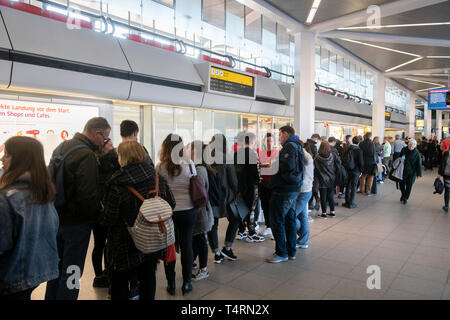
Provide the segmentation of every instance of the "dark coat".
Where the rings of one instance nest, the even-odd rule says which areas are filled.
[[[277,156],[276,160],[278,163],[278,170],[276,174],[271,178],[271,182],[270,186],[274,191],[283,192],[299,192],[301,188],[302,181],[301,181],[299,165],[299,152],[303,153],[302,148],[301,142],[298,140],[288,140],[283,146],[280,152]]]
[[[85,136],[77,132],[72,139],[64,142],[61,151],[63,154],[76,145],[84,144],[88,148],[81,148],[68,155],[64,162],[63,177],[64,175],[64,188],[66,199],[66,207],[58,211],[61,225],[74,225],[94,223],[98,218],[100,210],[99,180],[98,163],[96,153],[98,147]]]
[[[260,170],[259,165],[259,159],[258,155],[255,151],[248,147],[244,148],[241,148],[234,153],[234,160],[236,173],[238,184],[238,189],[242,199],[248,207],[252,210],[254,210],[256,206],[258,195],[258,187],[261,180]]]
[[[348,145],[344,154],[350,152],[349,150],[352,150],[354,156],[355,168],[352,170],[347,170],[347,171],[355,173],[360,173],[363,171],[364,163],[363,158],[363,154],[360,148],[356,145],[355,145],[349,144],[351,145]]]
[[[109,267],[115,270],[129,270],[137,266],[147,257],[156,257],[153,255],[144,255],[136,248],[132,239],[127,229],[127,225],[132,226],[135,221],[142,202],[125,187],[130,186],[134,188],[145,198],[150,190],[155,189],[155,169],[149,157],[143,162],[126,166],[115,172],[108,182],[108,189],[104,200],[105,208],[101,223],[108,228],[108,232],[107,237],[110,265]],[[172,193],[165,179],[159,174],[159,195],[169,203],[172,208],[175,208],[176,203]]]
[[[310,151],[311,151],[313,159],[315,158],[318,152],[317,145],[317,143],[310,139],[307,139],[306,145],[307,143]]]
[[[335,182],[336,162],[337,160],[332,152],[327,155],[323,155],[319,154],[315,157],[314,162],[314,175],[318,182],[319,188],[329,188],[335,186]]]
[[[401,156],[405,155],[403,178],[404,181],[414,183],[416,176],[422,177],[422,160],[419,152],[416,147],[414,150],[410,151],[408,147],[404,147],[401,152]]]
[[[372,140],[368,139],[359,144],[359,148],[360,148],[363,154],[363,160],[364,164],[362,172],[363,174],[367,174],[371,175],[373,174],[374,166],[376,163],[376,150],[375,145]]]
[[[449,176],[445,176],[445,170],[447,163],[447,162],[449,155],[449,151],[446,151],[442,157],[442,160],[441,160],[438,172],[441,176],[447,179],[450,178]]]

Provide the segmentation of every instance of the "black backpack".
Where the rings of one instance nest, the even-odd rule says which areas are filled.
[[[344,167],[348,170],[352,170],[356,168],[356,165],[354,157],[354,150],[350,148],[349,147],[343,155],[343,163]]]
[[[442,181],[438,178],[436,178],[434,182],[434,186],[435,190],[433,193],[434,194],[439,193],[437,194],[442,194],[444,190],[444,185]]]
[[[215,174],[207,168],[206,169],[208,176],[209,186],[208,195],[211,206],[219,206],[225,202],[226,192],[226,190],[222,182],[222,178],[218,171],[216,169],[216,174]]]
[[[56,188],[56,195],[54,201],[54,205],[58,212],[60,210],[65,207],[66,201],[66,196],[64,188],[64,161],[68,155],[77,150],[84,148],[88,148],[88,146],[84,144],[80,144],[73,147],[63,154],[62,153],[63,142],[56,148],[50,161],[48,168],[53,182]]]
[[[336,186],[343,186],[347,185],[348,180],[348,176],[347,171],[344,167],[340,162],[336,161],[335,163],[336,167],[336,180],[335,182]]]

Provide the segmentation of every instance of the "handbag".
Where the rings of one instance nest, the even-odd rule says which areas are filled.
[[[249,213],[250,211],[249,207],[247,206],[240,195],[238,195],[237,199],[229,204],[230,211],[235,219],[240,220],[238,221],[243,221]]]
[[[189,164],[189,168],[192,175],[190,179],[190,183],[189,190],[192,202],[196,208],[206,207],[208,203],[208,194],[200,180],[197,175],[194,175],[192,169],[191,164]]]

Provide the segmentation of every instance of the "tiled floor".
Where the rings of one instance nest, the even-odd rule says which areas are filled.
[[[269,264],[263,261],[274,252],[274,241],[269,239],[258,245],[236,240],[233,250],[238,257],[237,262],[226,261],[220,265],[214,264],[210,255],[209,260],[210,278],[193,283],[194,291],[185,297],[181,296],[181,265],[177,262],[177,292],[175,298],[166,293],[166,282],[163,268],[158,267],[156,299],[224,299],[228,300],[251,299],[280,299],[284,300],[319,299],[450,299],[450,216],[442,211],[443,195],[432,195],[435,173],[427,172],[414,186],[411,198],[406,207],[399,202],[400,194],[391,181],[379,186],[379,196],[369,198],[357,195],[358,208],[353,210],[337,206],[337,217],[333,219],[316,218],[311,225],[310,248],[297,250],[297,260],[276,264]],[[94,275],[90,257],[92,245],[89,252],[84,275],[81,281],[80,299],[107,299],[107,289],[95,289],[91,286]],[[369,265],[378,265],[381,271],[381,289],[368,290],[366,282],[369,276],[366,271]],[[45,288],[45,283],[34,291],[32,299],[43,299]],[[220,221],[220,239],[223,239],[227,223],[226,219]]]

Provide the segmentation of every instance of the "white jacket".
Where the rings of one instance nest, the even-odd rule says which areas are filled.
[[[304,157],[304,167],[303,184],[300,192],[303,193],[312,191],[314,176],[314,161],[309,153],[303,149]]]

